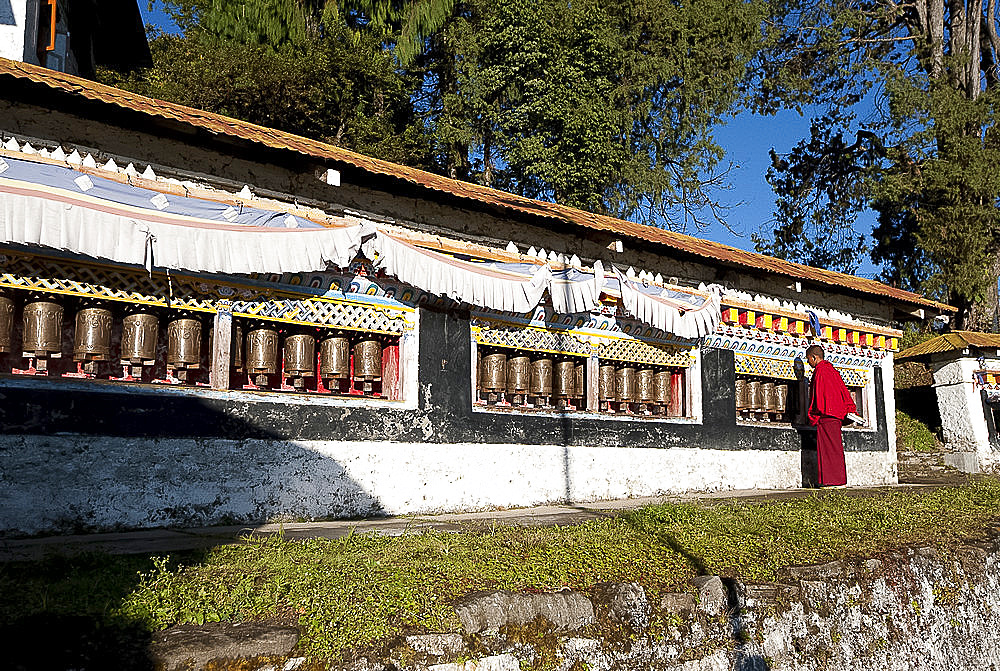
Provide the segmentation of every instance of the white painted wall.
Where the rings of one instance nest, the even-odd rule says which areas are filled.
[[[933,373],[934,385],[941,419],[944,442],[956,452],[956,456],[965,458],[956,460],[954,464],[966,471],[992,470],[997,464],[997,458],[990,444],[980,393],[974,382],[974,371],[980,367],[975,359],[968,357],[936,364]]]
[[[102,437],[0,436],[0,534],[62,532],[82,528],[103,529],[258,522],[262,520],[440,512],[526,506],[552,502],[596,500],[748,488],[793,488],[801,486],[800,451],[728,451],[678,447],[660,449],[457,444],[242,441],[182,439],[137,440]],[[878,485],[895,483],[895,461],[887,452],[847,453],[850,484]]]
[[[36,4],[35,0],[0,0],[0,57],[21,62],[24,58],[26,12],[29,6],[33,12]]]
[[[882,378],[882,389],[885,407],[884,408],[887,434],[888,452],[887,457],[893,466],[892,483],[898,483],[896,417],[895,391],[894,382],[894,357],[890,354],[882,359],[880,363]],[[874,393],[874,385],[870,385],[868,406],[871,410],[871,418],[868,422],[869,426],[877,426],[879,413],[883,411],[878,406]]]

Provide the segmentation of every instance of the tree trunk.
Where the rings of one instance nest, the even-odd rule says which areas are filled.
[[[998,292],[998,278],[1000,278],[1000,253],[995,253],[988,271],[992,280],[987,287],[983,296],[963,310],[962,306],[956,318],[955,329],[980,331],[993,333],[1000,332],[1000,312],[998,312],[998,303],[1000,303],[1000,292]]]

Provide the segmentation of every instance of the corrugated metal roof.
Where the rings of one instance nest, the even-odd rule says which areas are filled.
[[[895,360],[915,359],[927,357],[934,354],[962,350],[970,347],[985,349],[1000,348],[1000,334],[969,331],[954,331],[931,339],[902,351],[896,355]]]
[[[394,178],[424,188],[505,211],[544,218],[660,245],[698,257],[741,267],[754,268],[795,279],[815,282],[945,312],[954,312],[956,308],[873,280],[806,266],[731,247],[723,244],[547,202],[535,200],[372,158],[329,144],[216,114],[150,98],[66,74],[23,63],[0,58],[0,81],[11,78],[48,87],[90,100],[181,123],[213,133],[256,143],[275,149],[295,152],[314,158],[348,165],[371,174]]]

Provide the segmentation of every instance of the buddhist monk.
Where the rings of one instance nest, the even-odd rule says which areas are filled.
[[[856,407],[852,397],[839,373],[830,362],[826,361],[824,351],[819,345],[812,345],[806,351],[806,358],[813,371],[808,416],[810,423],[817,427],[817,446],[818,482],[820,486],[845,486],[847,481],[845,457],[841,429],[847,414],[856,412]]]

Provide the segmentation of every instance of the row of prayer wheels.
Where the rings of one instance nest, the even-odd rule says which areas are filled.
[[[601,411],[661,415],[666,414],[672,398],[672,371],[665,369],[624,362],[602,362],[599,367],[598,399]]]
[[[524,353],[516,351],[488,351],[480,353],[478,383],[480,398],[488,404],[504,403],[516,406],[550,407],[553,399],[559,408],[581,408],[586,395],[585,378],[585,364],[581,359],[566,358],[556,359],[549,355]]]
[[[735,390],[737,413],[746,418],[770,421],[773,415],[776,418],[785,415],[788,409],[789,384],[785,383],[757,379],[737,378]]]
[[[281,349],[279,330],[264,322],[248,327],[235,323],[230,365],[238,372],[245,372],[257,387],[270,387],[270,377],[283,371],[296,390],[304,390],[308,379],[316,377],[317,337],[303,333],[287,335]],[[319,340],[319,375],[329,386],[338,388],[353,378],[367,395],[373,393],[373,384],[381,381],[383,344],[377,337],[365,334],[352,338],[335,333]],[[29,297],[22,308],[22,340],[20,350],[24,356],[33,359],[35,372],[48,373],[48,360],[62,358],[64,307],[48,297]],[[73,357],[85,374],[96,375],[99,362],[111,362],[113,313],[105,307],[87,305],[76,311],[73,340]],[[131,379],[142,380],[144,368],[157,363],[161,317],[151,311],[135,310],[123,316],[119,359]],[[189,381],[191,372],[202,367],[202,321],[183,312],[168,318],[166,329],[166,367],[178,380]],[[8,295],[0,294],[0,353],[14,352],[14,300]],[[215,334],[210,327],[207,359],[211,359]]]

